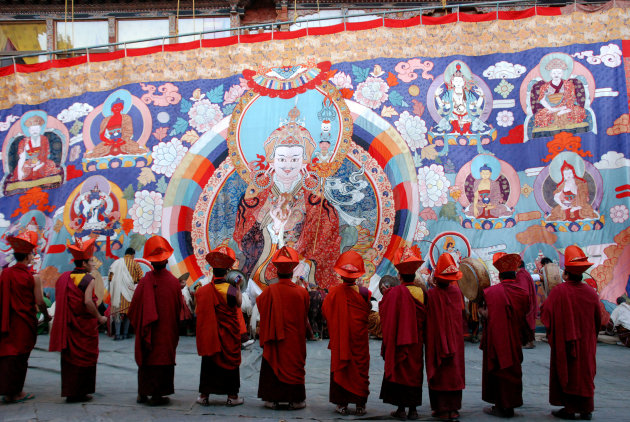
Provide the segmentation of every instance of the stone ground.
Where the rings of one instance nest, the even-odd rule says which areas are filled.
[[[370,340],[370,349],[372,358],[370,370],[371,392],[367,406],[367,415],[361,418],[350,416],[342,417],[334,412],[334,406],[328,402],[329,373],[330,360],[326,341],[308,342],[306,376],[307,408],[296,411],[275,411],[263,408],[261,400],[256,399],[262,350],[257,343],[244,350],[241,368],[241,393],[245,399],[245,405],[231,408],[223,406],[225,397],[211,396],[215,404],[205,408],[196,404],[200,358],[196,355],[195,337],[182,337],[178,348],[175,384],[176,393],[171,398],[171,404],[164,407],[151,407],[136,404],[136,366],[133,356],[133,340],[115,341],[101,334],[101,351],[98,364],[96,392],[92,401],[84,404],[66,404],[60,396],[60,366],[58,353],[48,353],[48,336],[39,336],[37,345],[30,358],[25,390],[34,394],[37,398],[24,403],[5,405],[0,404],[0,421],[52,421],[67,422],[88,420],[96,422],[117,421],[205,421],[209,420],[242,421],[249,419],[276,421],[287,420],[325,420],[340,419],[387,420],[394,406],[383,404],[378,398],[383,372],[383,362],[380,356],[380,341]],[[595,410],[592,420],[630,420],[628,370],[630,359],[630,348],[599,343],[597,356],[598,364],[596,383]],[[515,421],[544,420],[553,421],[548,400],[549,345],[538,341],[536,349],[524,350],[524,406],[517,410]],[[487,404],[481,401],[481,352],[476,344],[466,343],[466,374],[467,386],[464,392],[461,421],[495,421],[499,419],[483,414],[482,410]],[[422,406],[418,410],[423,420],[431,420],[428,393],[425,380]]]

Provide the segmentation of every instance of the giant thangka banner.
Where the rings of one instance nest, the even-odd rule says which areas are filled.
[[[194,280],[211,271],[203,256],[222,243],[237,251],[238,267],[261,287],[276,276],[269,259],[282,244],[295,247],[303,258],[297,273],[325,289],[338,282],[331,269],[340,252],[353,248],[366,260],[365,284],[374,288],[381,276],[395,273],[390,260],[398,246],[417,243],[430,266],[442,252],[490,261],[493,252],[519,252],[531,268],[537,258],[547,255],[562,266],[565,247],[580,244],[597,265],[591,271],[603,299],[613,300],[624,292],[630,274],[628,68],[629,9],[612,9],[601,13],[542,16],[540,12],[521,20],[461,21],[440,25],[409,21],[383,27],[382,22],[361,24],[371,29],[348,31],[335,27],[312,34],[279,34],[221,41],[226,45],[200,48],[198,43],[115,53],[116,57],[94,55],[67,62],[3,69],[0,126],[3,141],[0,192],[1,249],[9,254],[6,236],[31,228],[40,234],[38,269],[47,286],[53,286],[60,272],[71,268],[66,247],[75,238],[95,237],[103,270],[129,246],[141,251],[146,240],[156,233],[168,238],[175,250],[169,266],[177,274],[189,272]]]

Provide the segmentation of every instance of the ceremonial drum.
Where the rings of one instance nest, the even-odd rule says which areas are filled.
[[[244,273],[239,270],[234,269],[227,272],[225,277],[226,281],[235,287],[237,287],[242,291],[246,291],[248,284],[248,277]]]
[[[400,284],[400,280],[396,277],[389,275],[384,275],[379,282],[379,289],[382,295],[387,289],[396,286]]]
[[[465,297],[472,301],[477,302],[482,299],[483,295],[482,296],[483,289],[490,286],[490,277],[487,269],[483,262],[478,259],[470,257],[462,259],[459,268],[463,275],[461,279],[458,282],[460,289]]]
[[[552,288],[561,283],[562,283],[562,272],[558,265],[554,263],[547,263],[542,269],[543,282],[544,284],[546,294],[548,295]]]

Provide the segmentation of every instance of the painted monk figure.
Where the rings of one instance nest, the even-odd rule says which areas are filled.
[[[8,236],[7,240],[12,247],[17,264],[3,270],[0,279],[0,375],[0,395],[4,396],[3,403],[10,403],[20,402],[34,398],[34,394],[23,392],[29,357],[36,343],[38,321],[36,317],[37,311],[42,312],[46,321],[50,319],[43,298],[41,280],[35,278],[29,268],[33,261],[34,250],[37,246],[37,234],[32,231],[27,231],[17,236]]]
[[[457,420],[462,399],[462,391],[465,387],[464,341],[463,296],[458,286],[453,283],[463,277],[451,254],[444,253],[439,258],[433,275],[433,279],[436,287],[431,289],[427,293],[427,314],[425,344],[427,378],[432,412],[432,416],[444,420]]]
[[[168,258],[173,254],[173,249],[166,239],[160,236],[153,236],[145,243],[143,257],[152,263],[153,270],[145,274],[136,287],[129,310],[128,316],[135,331],[135,359],[138,366],[138,403],[147,403],[154,406],[168,404],[170,400],[166,396],[174,393],[174,372],[176,353],[179,337],[178,323],[183,301],[179,281],[166,268]]]
[[[503,252],[498,252],[493,255],[493,264],[499,272],[500,283],[484,289],[485,307],[479,310],[480,314],[486,321],[480,347],[483,351],[482,396],[482,400],[495,405],[484,408],[484,412],[491,415],[506,418],[514,417],[514,408],[522,406],[522,370],[521,366],[523,358],[521,341],[522,331],[527,323],[525,318],[528,311],[529,304],[528,293],[516,284],[516,273],[521,261],[519,254],[507,254]]]
[[[527,325],[523,330],[522,339],[523,348],[527,349],[531,349],[535,348],[534,340],[535,340],[536,317],[539,310],[535,283],[532,277],[525,267],[525,263],[521,259],[521,263],[516,274],[516,283],[524,290],[528,292],[529,307],[526,315]]]
[[[299,263],[300,259],[297,250],[284,246],[273,255],[272,262],[278,271],[278,282],[267,287],[256,300],[260,315],[260,325],[259,336],[263,354],[260,372],[258,395],[265,403],[265,407],[276,409],[280,404],[287,403],[290,410],[305,408],[305,374],[307,321],[309,306],[309,296],[307,290],[291,282],[293,270]]]
[[[386,291],[379,305],[383,337],[381,354],[384,359],[384,375],[380,394],[380,398],[386,403],[398,406],[397,410],[390,415],[397,419],[419,419],[416,407],[422,404],[423,360],[423,338],[426,314],[425,309],[425,294],[422,289],[414,284],[416,271],[424,262],[421,258],[420,250],[415,246],[411,248],[398,249],[394,257],[394,264],[399,273],[401,284],[390,288]],[[407,414],[405,408],[409,409]]]
[[[90,273],[92,269],[92,263],[90,259],[93,255],[95,247],[95,239],[91,238],[87,241],[78,240],[67,248],[73,256],[75,269],[64,273],[57,282],[55,290],[56,308],[50,338],[49,351],[61,351],[61,378],[62,390],[61,394],[69,403],[76,402],[84,402],[92,399],[91,394],[95,392],[96,368],[99,352],[99,340],[98,325],[107,323],[107,318],[98,313],[97,298],[94,291],[95,285],[95,279]]]
[[[328,347],[331,351],[331,370],[329,400],[337,405],[336,412],[342,415],[349,415],[348,406],[349,402],[356,404],[355,416],[363,416],[366,412],[366,404],[369,393],[369,365],[370,359],[369,348],[368,319],[371,308],[370,293],[369,289],[355,285],[356,280],[365,273],[364,263],[362,258],[356,251],[350,250],[341,255],[336,262],[333,270],[342,277],[343,283],[331,288],[323,303],[322,310],[327,321],[330,340]]]
[[[576,419],[576,414],[582,419],[590,420],[594,409],[594,379],[596,371],[596,349],[598,332],[601,324],[601,316],[598,296],[590,286],[582,282],[582,274],[593,264],[587,261],[587,257],[579,247],[572,245],[565,249],[565,267],[563,275],[564,282],[554,287],[542,307],[542,320],[547,330],[548,341],[551,348],[550,367],[549,398],[550,404],[563,407],[552,412],[553,416],[563,419]]]
[[[241,339],[238,314],[241,310],[242,296],[239,288],[230,284],[224,277],[236,260],[235,253],[231,248],[222,245],[207,254],[205,259],[213,269],[213,278],[211,282],[199,288],[195,295],[197,306],[197,322],[196,337],[198,354],[202,357],[198,403],[202,405],[209,405],[208,398],[210,394],[227,395],[226,406],[242,405],[244,401],[238,394],[240,387]]]

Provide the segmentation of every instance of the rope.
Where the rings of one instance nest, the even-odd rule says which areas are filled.
[[[68,10],[67,0],[65,0],[64,13],[64,34],[66,37],[67,40],[67,8]],[[66,41],[66,51],[67,49],[68,44]]]

